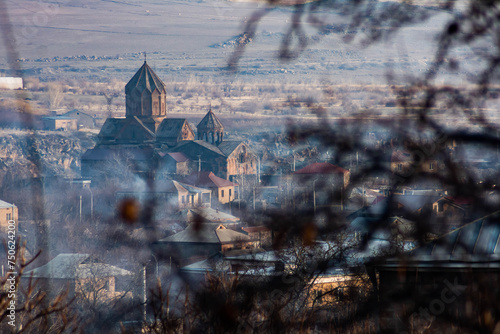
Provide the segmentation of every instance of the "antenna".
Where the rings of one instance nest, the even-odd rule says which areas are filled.
[[[144,51],[144,60],[145,64],[147,60],[147,53],[148,52]]]

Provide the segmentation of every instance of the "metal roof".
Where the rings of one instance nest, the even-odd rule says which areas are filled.
[[[250,239],[247,235],[228,229],[223,225],[219,223],[208,223],[205,222],[201,223],[191,223],[185,230],[166,238],[160,240],[160,242],[187,243],[231,243],[241,241],[250,241]]]
[[[197,215],[201,217],[204,221],[215,222],[227,222],[231,221],[232,222],[238,221],[241,219],[237,217],[227,213],[211,208],[193,208],[195,209],[190,209],[189,211],[191,215]]]
[[[42,119],[47,120],[76,120],[76,118],[67,116],[43,116]]]
[[[414,250],[412,254],[417,256],[422,255],[430,255],[443,256],[453,258],[464,256],[481,255],[487,256],[490,255],[500,255],[500,249],[499,245],[500,239],[500,214],[496,213],[476,220],[440,237],[425,245]]]
[[[0,209],[8,208],[17,207],[13,204],[11,204],[2,200],[0,200]]]
[[[379,267],[384,268],[397,268],[401,266],[409,267],[424,268],[427,270],[438,270],[472,268],[500,268],[500,211],[476,220],[421,246],[414,249],[406,254],[403,259],[397,258],[391,258],[384,261]]]
[[[133,274],[131,272],[108,264],[100,263],[83,263],[91,256],[88,254],[60,254],[46,264],[38,268],[32,270],[26,273],[26,277],[41,278],[64,279],[82,279],[94,277],[128,276]]]

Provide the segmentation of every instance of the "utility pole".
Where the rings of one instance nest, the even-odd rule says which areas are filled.
[[[258,181],[260,184],[261,180],[261,174],[260,176],[261,170],[261,163],[260,156],[258,156]]]
[[[146,276],[146,266],[144,263],[142,270],[141,269],[142,283],[142,288],[141,295],[142,293],[143,311],[143,321],[146,322],[147,318],[147,295]]]
[[[255,197],[256,188],[254,185],[253,190],[253,206],[254,216],[255,214],[255,208],[256,210],[255,204],[256,206]]]
[[[82,221],[82,197],[80,194],[79,199],[79,220],[81,224]]]
[[[318,179],[315,179],[313,182],[313,199],[314,211],[314,215],[316,215],[316,197],[315,184],[317,180],[318,182]]]
[[[341,211],[344,211],[343,199],[343,195],[344,187],[345,186],[341,185],[341,195],[340,193],[341,197]]]

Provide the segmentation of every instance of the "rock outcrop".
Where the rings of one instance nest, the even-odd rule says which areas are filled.
[[[18,180],[34,177],[46,176],[77,177],[80,175],[80,157],[87,150],[95,145],[95,135],[88,133],[79,132],[75,133],[53,132],[40,131],[36,133],[32,131],[23,131],[7,130],[0,132],[0,186]]]

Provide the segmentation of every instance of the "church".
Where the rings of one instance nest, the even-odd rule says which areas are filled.
[[[185,118],[167,118],[166,86],[146,62],[142,66],[125,86],[126,102],[126,118],[108,118],[101,129],[95,147],[85,152],[81,159],[81,173],[84,178],[101,178],[113,173],[120,173],[119,168],[141,176],[154,174],[157,178],[174,175],[187,175],[196,171],[212,172],[221,178],[232,180],[237,176],[257,175],[258,158],[243,141],[229,141],[225,139],[224,126],[215,114],[210,110],[198,124],[195,132]]]

